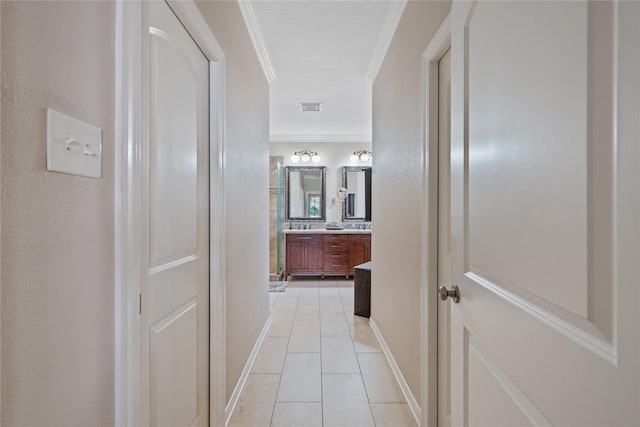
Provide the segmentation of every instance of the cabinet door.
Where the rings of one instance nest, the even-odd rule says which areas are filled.
[[[353,272],[354,267],[370,260],[367,257],[367,246],[369,246],[368,242],[364,241],[359,242],[354,242],[350,243],[350,271]]]
[[[364,242],[365,244],[365,262],[370,261],[371,261],[371,240],[369,240]]]
[[[304,268],[309,269],[322,269],[322,258],[321,243],[318,241],[309,241],[305,243],[305,264]]]
[[[286,262],[287,270],[290,271],[302,269],[305,267],[305,258],[304,256],[306,243],[302,242],[294,241],[287,241],[286,254]]]

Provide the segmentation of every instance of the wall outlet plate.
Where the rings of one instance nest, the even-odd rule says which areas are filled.
[[[51,171],[95,178],[101,178],[101,156],[102,142],[101,138],[102,132],[100,128],[48,108],[47,113],[47,170]]]

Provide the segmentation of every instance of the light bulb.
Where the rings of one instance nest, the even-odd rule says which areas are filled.
[[[321,159],[320,160],[320,156],[316,154],[317,155],[313,155],[311,159],[313,163],[319,163]]]
[[[291,161],[294,163],[300,162],[301,158],[299,155],[295,154],[291,156]]]
[[[360,160],[364,161],[368,161],[370,158],[370,154],[365,152],[360,155]]]
[[[300,159],[304,162],[309,162],[311,160],[311,156],[307,153],[303,153],[300,157]]]
[[[350,157],[351,162],[355,163],[356,162],[357,162],[359,158],[358,155],[354,153]]]

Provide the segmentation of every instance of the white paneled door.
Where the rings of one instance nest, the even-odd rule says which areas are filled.
[[[208,162],[209,110],[209,63],[166,2],[143,2],[143,107],[142,193],[143,231],[143,279],[141,301],[141,426],[208,426],[208,394],[209,382],[208,359],[209,335],[209,166]]]
[[[638,140],[640,5],[636,2],[455,2],[452,9],[451,158],[451,219],[453,283],[459,286],[461,299],[451,307],[451,424],[455,426],[640,426],[640,299],[639,214],[640,152]]]

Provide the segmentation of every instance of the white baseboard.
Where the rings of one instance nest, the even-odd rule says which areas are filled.
[[[263,342],[271,326],[272,322],[271,316],[269,316],[266,321],[261,332],[256,341],[247,361],[240,377],[229,401],[225,409],[225,426],[229,425],[230,420],[236,407],[249,375],[252,369]]]
[[[384,338],[373,318],[369,318],[369,324],[380,345],[381,348],[391,368],[397,382],[405,398],[417,425],[421,426],[421,410],[419,405],[407,383]]]

